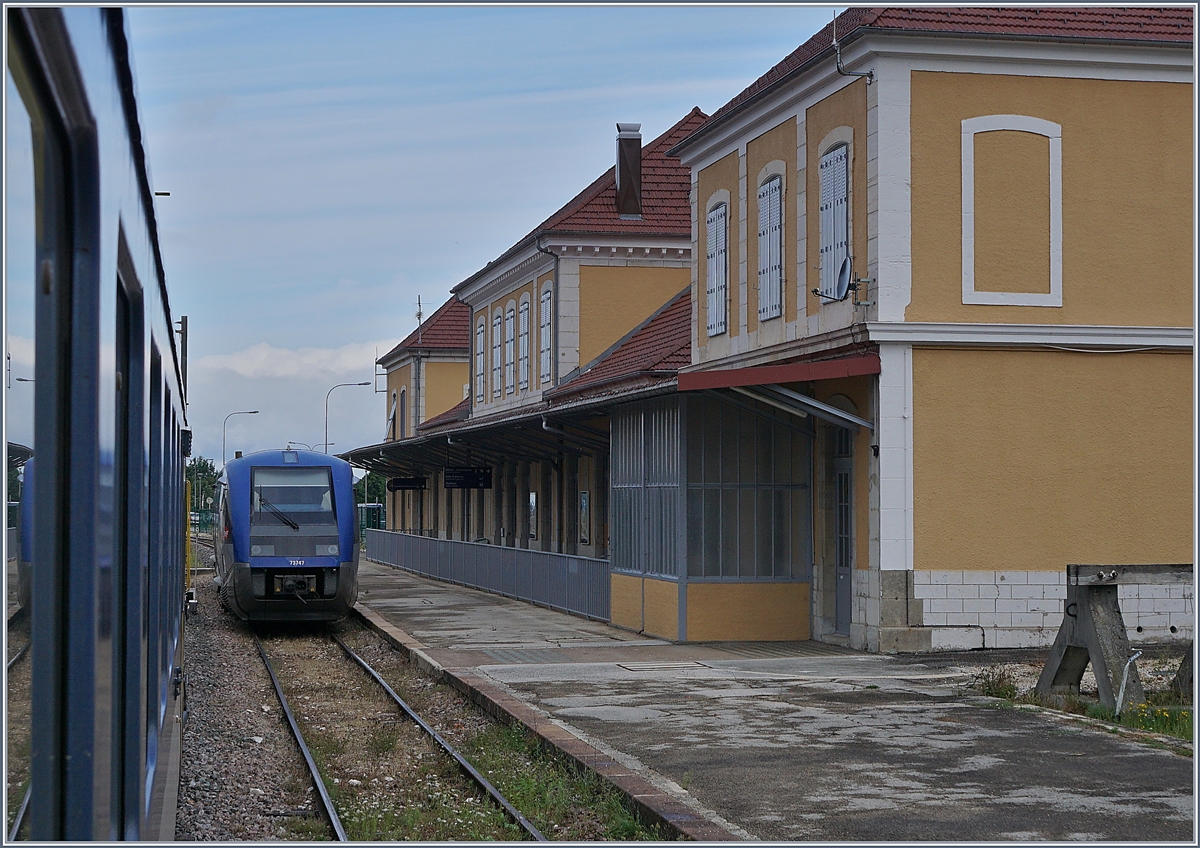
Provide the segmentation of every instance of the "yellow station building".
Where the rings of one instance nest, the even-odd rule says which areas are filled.
[[[673,641],[815,639],[884,652],[1049,645],[1062,619],[1067,564],[1191,563],[1193,547],[1194,76],[1191,9],[1047,7],[1014,9],[849,9],[710,117],[694,112],[646,148],[619,124],[618,165],[527,237],[453,291],[471,324],[460,344],[471,355],[469,376],[445,373],[457,405],[414,419],[412,434],[352,452],[351,459],[387,474],[427,475],[443,519],[420,520],[416,534],[562,555],[562,583],[600,563],[601,619]],[[1121,587],[1130,639],[1190,638],[1195,630],[1192,587]],[[438,488],[439,467],[484,464],[493,471],[490,491]],[[642,209],[623,212],[620,170],[640,150]],[[444,563],[483,556],[475,546],[445,554]],[[495,567],[505,576],[529,564],[507,559]]]

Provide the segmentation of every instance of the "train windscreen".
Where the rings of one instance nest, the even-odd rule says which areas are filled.
[[[330,469],[326,467],[259,467],[252,469],[252,490],[251,523],[271,525],[323,525],[336,524],[336,519]]]

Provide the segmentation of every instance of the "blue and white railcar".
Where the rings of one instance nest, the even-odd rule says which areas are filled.
[[[312,451],[292,450],[265,450],[228,462],[219,483],[219,520],[214,530],[217,579],[225,605],[241,619],[260,621],[334,621],[345,617],[357,600],[358,523],[351,466],[339,458]]]

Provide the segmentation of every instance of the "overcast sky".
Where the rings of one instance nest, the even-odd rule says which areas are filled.
[[[414,329],[418,296],[428,314],[447,299],[450,288],[496,257],[613,164],[616,121],[641,121],[646,141],[670,127],[695,105],[710,114],[829,21],[835,7],[741,4],[724,6],[370,7],[133,7],[128,13],[138,97],[154,189],[172,193],[155,201],[173,311],[190,316],[190,417],[197,453],[220,460],[223,418],[231,411],[260,409],[259,416],[236,416],[228,421],[228,453],[323,441],[325,393],[336,383],[373,380],[373,360]],[[335,453],[383,440],[384,398],[369,388],[338,388],[330,399],[329,436]]]

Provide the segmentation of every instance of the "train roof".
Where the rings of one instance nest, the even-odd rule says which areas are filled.
[[[290,465],[305,466],[321,466],[351,469],[350,464],[337,456],[317,451],[270,449],[255,452],[230,461],[225,466],[221,476],[227,479],[231,475],[240,477],[248,473],[249,469],[256,466]]]

